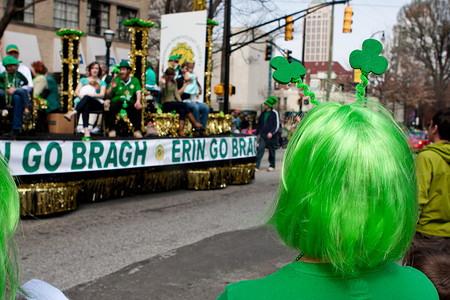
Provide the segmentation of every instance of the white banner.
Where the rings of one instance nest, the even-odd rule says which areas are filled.
[[[197,77],[198,81],[204,91],[204,82],[205,58],[207,13],[205,9],[204,11],[200,11],[162,15],[161,20],[160,62],[162,73],[168,68],[168,61],[170,56],[175,55],[182,55],[179,62],[180,66],[184,62],[195,62],[195,66],[194,73]]]
[[[102,140],[86,142],[78,141],[0,141],[0,151],[9,163],[13,175],[28,175],[93,171],[149,167],[234,159],[252,157],[256,156],[256,136],[230,137],[175,139],[129,140]]]

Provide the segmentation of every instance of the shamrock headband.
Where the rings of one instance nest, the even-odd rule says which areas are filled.
[[[367,77],[370,72],[379,75],[385,72],[388,66],[388,62],[386,58],[382,56],[379,56],[383,49],[382,45],[379,41],[372,39],[368,39],[363,42],[362,50],[354,50],[350,55],[350,65],[355,69],[361,69],[361,77],[362,83],[358,84],[356,96],[360,101],[364,98],[365,92],[364,88],[368,85]],[[320,104],[320,101],[315,100],[315,94],[308,90],[308,86],[304,83],[302,81],[301,77],[306,75],[306,69],[300,63],[296,62],[289,63],[285,57],[278,56],[271,59],[270,62],[271,67],[275,70],[273,74],[274,80],[281,84],[296,83],[297,81],[297,88],[304,90],[304,96],[310,96],[310,101],[315,105]]]
[[[361,69],[361,74],[360,79],[363,81],[356,87],[357,91],[356,96],[359,101],[363,100],[365,93],[365,88],[368,84],[367,76],[371,72],[377,75],[380,75],[386,71],[388,66],[388,62],[386,58],[380,55],[383,49],[382,45],[379,41],[372,39],[368,39],[363,42],[362,46],[362,50],[355,50],[350,54],[349,59],[350,64],[352,68],[357,69]]]
[[[285,57],[278,56],[271,59],[270,62],[271,67],[275,70],[273,74],[274,80],[282,84],[287,84],[291,82],[293,83],[297,83],[297,89],[304,89],[304,95],[310,97],[310,100],[315,106],[321,103],[315,99],[315,94],[309,90],[308,86],[304,83],[302,81],[301,77],[306,75],[306,69],[300,63],[296,62],[289,63]]]

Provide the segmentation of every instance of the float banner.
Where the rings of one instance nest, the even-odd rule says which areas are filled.
[[[203,11],[188,12],[164,15],[161,16],[161,29],[160,52],[160,57],[161,75],[169,66],[168,62],[170,57],[176,55],[180,57],[179,62],[180,67],[183,62],[195,62],[194,73],[203,90],[205,66],[206,37],[207,21],[207,13],[204,9]],[[198,101],[203,102],[202,94]]]
[[[0,141],[0,151],[5,157],[11,169],[13,175],[28,175],[93,171],[149,167],[226,160],[252,157],[256,156],[256,136],[243,137],[191,138],[185,139],[122,140],[110,141],[102,140],[86,142],[78,141]]]

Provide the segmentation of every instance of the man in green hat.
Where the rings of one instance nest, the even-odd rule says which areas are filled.
[[[30,96],[33,88],[33,85],[31,69],[23,64],[23,63],[19,62],[18,67],[18,71],[24,75],[28,82],[29,83],[21,88],[24,88]],[[14,57],[15,59],[19,61],[19,49],[16,45],[12,44],[11,44],[7,46],[6,51],[6,55]]]
[[[24,113],[29,116],[29,108],[31,105],[27,91],[22,88],[28,84],[28,81],[24,75],[18,71],[18,64],[21,62],[12,56],[5,56],[2,62],[6,69],[6,71],[0,74],[0,109],[4,116],[7,112],[7,106],[13,106],[13,123],[12,130],[4,135],[13,138],[19,133],[22,128]]]
[[[181,76],[182,76],[181,72],[181,68],[179,64],[179,60],[180,60],[182,56],[180,55],[171,55],[169,58],[169,68],[171,68],[175,69],[176,74],[175,75],[175,80]]]
[[[256,159],[256,171],[259,171],[261,160],[264,154],[266,146],[269,150],[269,167],[266,171],[273,171],[275,167],[275,149],[277,142],[277,135],[279,127],[279,120],[278,113],[272,108],[277,102],[277,98],[273,96],[269,96],[264,103],[264,110],[261,114],[258,121],[256,134],[259,135],[259,144]]]
[[[109,130],[109,137],[116,137],[115,122],[115,116],[123,109],[126,111],[129,118],[134,127],[134,138],[142,138],[141,125],[142,113],[141,92],[141,87],[139,79],[131,76],[131,68],[127,61],[122,61],[119,65],[119,75],[113,78],[106,92],[110,99],[110,108],[105,117],[106,126]]]

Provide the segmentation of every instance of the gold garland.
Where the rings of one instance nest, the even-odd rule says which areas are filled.
[[[155,171],[154,167],[143,170],[137,169],[128,175],[105,177],[60,183],[43,183],[18,185],[21,207],[21,216],[38,216],[47,215],[75,210],[78,202],[94,202],[136,194],[136,190],[143,194],[154,192],[170,191],[186,187],[190,189],[201,190],[224,188],[230,184],[245,184],[254,180],[255,168],[255,162],[246,164],[232,165],[228,167],[217,167],[200,170],[183,170]]]
[[[73,105],[73,100],[75,96],[73,77],[75,71],[77,75],[77,83],[80,77],[79,68],[75,69],[74,65],[79,66],[80,62],[79,55],[79,44],[80,36],[75,34],[61,34],[62,50],[62,55],[64,55],[64,40],[68,40],[68,57],[62,57],[61,61],[62,65],[61,80],[61,96],[68,96],[68,100],[67,111],[70,111]],[[64,90],[64,81],[67,75],[68,83],[68,90]],[[74,48],[73,41],[78,40],[76,52],[74,58]],[[68,74],[65,74],[64,69],[64,65],[68,65]],[[63,107],[63,105],[60,106]]]
[[[206,0],[194,0],[193,7],[193,11],[207,10],[206,9]]]
[[[213,27],[216,25],[212,23],[208,23],[207,26],[207,34],[206,51],[207,49],[206,58],[206,62],[205,83],[205,104],[209,105],[211,108],[211,79],[213,74],[212,71],[212,54],[213,46],[212,35]]]
[[[146,74],[146,59],[148,55],[148,39],[149,27],[143,27],[135,25],[137,26],[132,26],[128,29],[131,34],[131,51],[129,55],[130,57],[131,74],[133,77],[136,72],[136,60],[139,59],[141,60],[141,77],[140,79],[142,95],[141,99],[142,105],[141,132],[145,132],[145,108],[146,106],[145,95],[147,92],[145,88]],[[136,37],[137,32],[142,34],[141,44],[140,50],[137,49],[136,44]]]

